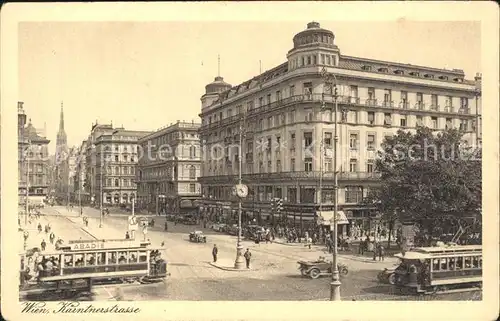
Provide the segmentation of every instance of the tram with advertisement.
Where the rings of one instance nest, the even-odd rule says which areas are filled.
[[[421,294],[451,293],[465,291],[478,290],[482,288],[482,245],[443,245],[445,246],[415,248],[407,252],[394,255],[399,258],[401,262],[394,270],[393,285],[400,291],[408,291],[412,293]]]
[[[163,281],[167,276],[167,262],[161,258],[162,248],[153,248],[149,242],[126,239],[117,240],[85,240],[71,241],[66,245],[61,246],[58,252],[52,253],[36,253],[29,256],[25,254],[20,254],[20,295],[22,299],[33,300],[41,299],[45,301],[50,299],[59,300],[65,299],[88,300],[92,298],[92,285],[97,282],[108,282],[112,281],[150,283]]]

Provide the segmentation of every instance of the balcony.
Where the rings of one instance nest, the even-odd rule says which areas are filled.
[[[468,106],[462,106],[458,111],[459,114],[470,114],[470,110],[469,110]]]
[[[430,106],[430,110],[433,111],[439,111],[439,105],[435,104],[431,104]]]
[[[394,107],[394,102],[392,101],[383,101],[383,107],[392,108]]]
[[[454,111],[454,107],[451,105],[446,105],[444,109],[444,112],[451,113],[455,112]]]
[[[371,98],[365,100],[365,105],[370,106],[377,106],[377,99],[369,99]]]
[[[425,104],[422,102],[421,101],[417,101],[414,106],[414,108],[420,110],[424,110]]]
[[[401,100],[403,101],[400,101],[399,106],[399,108],[405,109],[409,109],[409,102],[405,100]]]

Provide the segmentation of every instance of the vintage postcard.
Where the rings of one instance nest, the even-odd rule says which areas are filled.
[[[498,70],[498,7],[491,3],[252,2],[178,3],[164,3],[6,4],[1,11],[1,221],[1,315],[7,319],[82,319],[221,320],[345,320],[410,319],[491,320],[498,315]]]

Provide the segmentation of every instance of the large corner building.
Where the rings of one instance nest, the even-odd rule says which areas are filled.
[[[206,91],[202,98],[200,138],[202,142],[202,163],[200,180],[203,195],[202,206],[205,215],[215,214],[236,218],[237,200],[231,196],[232,186],[237,183],[239,128],[243,123],[242,166],[243,182],[249,186],[249,195],[243,203],[243,220],[257,219],[261,223],[286,220],[300,228],[312,223],[319,208],[319,182],[322,175],[322,210],[332,210],[334,198],[333,161],[332,157],[334,105],[333,93],[325,83],[323,68],[334,77],[338,92],[339,121],[337,162],[339,173],[339,208],[348,218],[350,224],[341,226],[341,232],[348,234],[354,225],[367,229],[373,228],[376,215],[373,210],[360,204],[370,188],[377,184],[378,176],[373,170],[376,151],[385,137],[395,134],[398,129],[414,131],[418,126],[426,126],[438,131],[449,127],[458,128],[466,133],[465,138],[471,146],[481,141],[481,75],[477,74],[474,80],[466,80],[463,70],[448,70],[344,55],[335,44],[335,37],[332,31],[321,28],[319,23],[310,22],[307,29],[293,36],[293,48],[288,51],[285,62],[236,86],[232,86],[219,77],[206,86]],[[284,211],[279,215],[271,213],[270,200],[275,197],[284,199]],[[322,139],[326,150],[324,157],[319,156]]]

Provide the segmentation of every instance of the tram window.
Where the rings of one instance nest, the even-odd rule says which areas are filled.
[[[455,262],[455,258],[448,258],[449,270],[455,270],[455,266],[456,266]]]
[[[482,256],[478,257],[478,267],[481,268],[482,268],[482,257],[480,257]]]
[[[118,263],[121,264],[126,264],[127,262],[127,252],[119,252],[118,255],[119,259],[118,257]]]
[[[440,263],[439,259],[433,259],[433,271],[438,271],[440,267]]]
[[[457,257],[456,260],[456,269],[459,270],[463,269],[463,257]]]
[[[84,266],[84,258],[83,254],[75,254],[74,257],[75,265],[76,267],[83,266]]]
[[[99,252],[101,253],[97,253],[97,265],[104,265],[105,263],[105,252]]]
[[[440,269],[443,270],[447,270],[447,258],[441,258],[441,264]]]
[[[66,254],[64,257],[64,265],[67,267],[73,267],[73,255],[71,254]]]
[[[129,263],[137,263],[138,259],[138,255],[136,254],[139,254],[135,251],[133,252],[129,252]]]
[[[147,252],[145,251],[140,251],[139,254],[139,262],[147,262]]]
[[[96,254],[94,253],[87,253],[86,256],[86,266],[92,266],[96,264]]]
[[[466,269],[471,268],[471,257],[464,257],[464,262],[465,260],[464,264]]]
[[[473,257],[472,260],[472,267],[474,268],[478,268],[479,266],[478,257]]]
[[[117,253],[115,252],[109,252],[108,255],[108,264],[116,264],[117,260]]]

